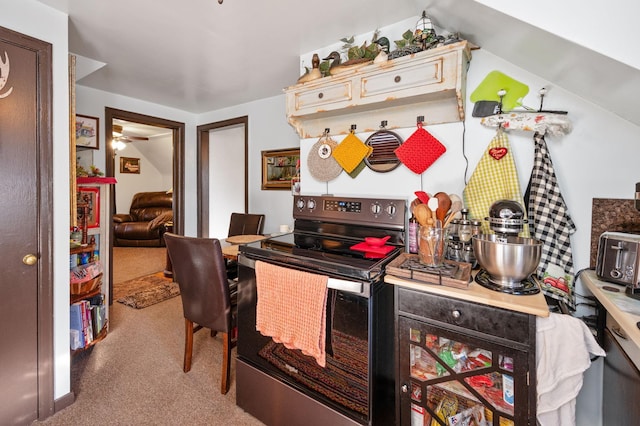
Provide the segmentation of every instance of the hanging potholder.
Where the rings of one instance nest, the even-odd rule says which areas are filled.
[[[323,182],[327,182],[334,179],[342,172],[342,168],[338,162],[333,158],[332,154],[333,150],[339,145],[335,141],[328,136],[322,136],[312,147],[307,158],[307,162],[310,174],[317,180]]]
[[[394,151],[399,160],[412,171],[417,174],[421,174],[437,160],[440,156],[446,152],[446,147],[422,127],[422,123],[418,123],[418,129],[401,145]]]
[[[372,151],[371,147],[366,145],[353,133],[349,133],[333,152],[332,154],[335,159],[347,173],[351,173]]]
[[[351,178],[355,178],[363,171],[366,166],[366,164],[364,160],[363,160],[350,172],[348,173]]]

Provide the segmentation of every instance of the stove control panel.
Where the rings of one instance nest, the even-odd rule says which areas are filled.
[[[396,199],[382,199],[343,197],[325,196],[307,196],[302,195],[294,197],[293,219],[302,219],[368,225],[404,229],[406,217],[406,200]]]

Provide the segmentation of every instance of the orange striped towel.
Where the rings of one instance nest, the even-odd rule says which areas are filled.
[[[328,277],[276,266],[265,262],[257,261],[255,265],[257,288],[256,328],[259,332],[290,349],[300,349],[303,354],[314,357],[321,367],[325,367],[326,363],[325,342],[327,287]]]

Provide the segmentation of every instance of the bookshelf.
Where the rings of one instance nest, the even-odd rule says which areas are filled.
[[[107,336],[109,327],[109,266],[110,212],[110,184],[116,183],[113,178],[94,178],[77,178],[77,192],[79,219],[78,224],[82,233],[81,245],[70,247],[70,348],[72,356],[91,347],[102,340]]]

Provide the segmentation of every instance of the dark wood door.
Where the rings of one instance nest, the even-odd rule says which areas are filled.
[[[51,46],[46,43],[0,28],[0,212],[0,258],[3,262],[0,277],[0,387],[0,424],[28,424],[40,416],[45,417],[51,414],[53,402],[51,365],[52,361],[52,298],[50,246],[51,230],[50,188],[51,182],[50,128]]]

